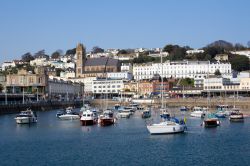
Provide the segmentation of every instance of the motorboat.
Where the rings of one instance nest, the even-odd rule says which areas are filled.
[[[240,112],[240,110],[236,108],[234,108],[231,113],[229,117],[229,120],[232,122],[237,122],[240,121],[238,122],[244,121],[244,117],[242,112]]]
[[[24,111],[19,112],[21,113],[17,115],[14,119],[15,119],[17,124],[25,124],[36,123],[37,121],[37,117],[36,113],[31,110],[32,109],[28,109]]]
[[[209,113],[211,114],[207,114],[203,122],[203,125],[205,128],[209,128],[216,127],[220,125],[220,121],[219,120],[216,116],[215,114]]]
[[[78,113],[74,112],[73,113],[73,108],[72,107],[68,107],[68,109],[67,107],[64,113],[58,112],[57,113],[57,117],[62,120],[76,120],[80,119],[80,117]]]
[[[166,108],[161,108],[160,111],[161,112],[160,117],[164,119],[166,119],[170,118],[170,114]]]
[[[128,109],[122,108],[124,109],[120,109],[118,115],[117,113],[117,117],[122,118],[128,118],[133,114],[130,109]]]
[[[102,126],[106,126],[111,125],[115,123],[116,119],[114,116],[114,115],[113,111],[112,111],[108,109],[104,111],[103,114],[100,115],[98,119],[98,123]]]
[[[130,107],[124,107],[123,109],[128,110],[132,113],[130,114],[134,114],[137,109],[137,107],[132,107],[128,106]]]
[[[224,116],[229,116],[230,115],[232,111],[229,109],[233,107],[229,107],[228,105],[217,105],[216,108],[217,112],[222,112],[220,114]]]
[[[224,118],[228,115],[224,112],[226,111],[217,111],[215,114],[216,117],[219,118]]]
[[[150,118],[151,116],[151,108],[147,108],[147,109],[142,110],[141,117],[144,118]]]
[[[180,111],[188,111],[188,108],[186,106],[182,106],[180,109]]]
[[[186,124],[185,124],[184,120],[180,120],[180,121],[176,118],[172,118],[170,119],[159,123],[151,124],[147,125],[147,128],[151,135],[152,134],[167,134],[182,133],[184,132],[186,128]]]
[[[207,109],[206,108],[198,107],[194,107],[190,115],[192,117],[204,118],[207,112]]]
[[[83,112],[80,120],[83,126],[93,125],[97,123],[98,121],[98,117],[96,112],[95,111],[87,110]]]

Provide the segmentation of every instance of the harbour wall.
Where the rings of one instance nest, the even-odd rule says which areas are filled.
[[[55,109],[62,109],[71,106],[76,108],[80,108],[82,105],[82,101],[64,101],[62,102],[58,101],[55,101],[51,102],[42,102],[34,103],[22,104],[18,103],[16,104],[0,105],[0,115],[3,114],[7,114],[18,113],[27,109],[28,108],[29,108],[35,111],[47,111]]]
[[[245,98],[247,97],[240,99],[233,100],[235,99],[228,99],[212,98],[209,100],[208,100],[205,98],[176,98],[164,99],[164,105],[171,107],[177,107],[186,106],[190,108],[197,106],[202,106],[206,107],[209,106],[210,108],[214,108],[218,105],[227,105],[231,106],[235,105],[235,107],[240,108],[243,110],[248,111],[250,112],[250,98]],[[92,101],[93,105],[100,107],[105,106],[105,102],[107,102],[109,106],[111,106],[117,104],[122,104],[127,105],[130,103],[128,102],[122,102],[110,100],[104,101],[101,99],[96,99]],[[161,103],[161,99],[159,98],[155,99],[152,99],[152,101],[146,100],[148,99],[143,100],[141,99],[136,101],[140,101],[141,104],[145,106],[146,105],[152,105],[156,107],[160,107]]]

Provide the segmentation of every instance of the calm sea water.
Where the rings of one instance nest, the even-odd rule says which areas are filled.
[[[57,110],[48,112],[38,112],[39,123],[32,125],[17,125],[14,120],[15,115],[8,115],[0,116],[0,165],[63,165],[160,165],[222,165],[250,165],[250,119],[246,119],[244,123],[231,123],[227,120],[223,120],[221,126],[213,129],[205,129],[200,126],[202,120],[196,119],[188,118],[188,130],[185,134],[167,135],[150,135],[146,129],[145,122],[138,114],[129,119],[120,119],[116,125],[107,127],[94,126],[88,127],[81,126],[79,121],[66,121],[58,120],[55,116]],[[159,116],[157,113],[153,113],[154,120],[157,121]]]

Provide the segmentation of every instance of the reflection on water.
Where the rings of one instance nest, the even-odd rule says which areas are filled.
[[[0,116],[0,157],[1,165],[31,165],[106,165],[112,163],[111,165],[209,165],[245,165],[250,162],[249,154],[250,150],[250,119],[245,119],[245,123],[231,123],[226,119],[221,119],[221,126],[216,128],[206,129],[201,126],[202,120],[198,118],[190,118],[188,112],[181,112],[176,108],[170,108],[170,113],[174,112],[176,116],[182,118],[187,117],[187,133],[168,135],[150,135],[147,130],[146,125],[150,119],[141,119],[141,115],[139,111],[129,119],[118,119],[117,124],[111,126],[103,127],[98,125],[92,126],[81,126],[80,120],[66,121],[56,118],[56,114],[57,110],[48,112],[38,112],[38,123],[29,125],[17,125],[14,119],[15,115],[6,115]],[[160,122],[159,111],[154,110],[152,113],[152,118],[154,122]],[[238,159],[228,158],[233,154],[237,154]],[[24,154],[30,157],[23,158]],[[44,160],[37,160],[38,157]]]

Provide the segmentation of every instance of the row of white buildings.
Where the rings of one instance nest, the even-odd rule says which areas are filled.
[[[213,75],[218,69],[222,75],[227,77],[230,76],[232,71],[230,63],[221,63],[219,62],[211,63],[208,61],[167,61],[163,63],[155,63],[139,64],[135,64],[133,67],[133,71],[134,79],[136,80],[149,79],[153,77],[154,75],[158,74],[162,77],[171,78],[206,78],[208,74]]]

